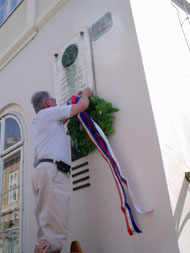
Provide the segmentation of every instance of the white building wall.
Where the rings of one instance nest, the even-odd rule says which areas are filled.
[[[142,2],[136,1],[131,1],[134,19],[144,66],[146,78],[149,89],[155,119],[157,128],[167,182],[175,225],[175,229],[180,250],[181,253],[185,253],[189,252],[190,244],[189,238],[190,230],[190,203],[189,184],[184,176],[185,171],[190,171],[190,157],[189,153],[190,147],[190,115],[189,111],[190,105],[189,99],[190,95],[190,73],[189,69],[190,63],[190,52],[186,43],[179,21],[177,11],[171,1],[161,1],[157,4],[147,0]],[[190,38],[190,26],[188,20],[184,21],[188,16],[178,8],[179,13],[181,18],[181,22],[184,22],[183,28],[188,27],[184,30],[187,39]]]
[[[122,0],[89,0],[70,0],[56,15],[51,18],[40,19],[40,25],[36,22],[33,28],[36,32],[35,38],[11,61],[1,70],[0,77],[1,90],[0,109],[10,103],[16,103],[21,107],[24,115],[27,135],[26,144],[24,189],[25,193],[24,212],[24,246],[23,253],[33,253],[33,248],[36,241],[36,228],[33,210],[33,197],[30,182],[32,173],[33,151],[29,134],[29,127],[30,121],[34,114],[30,101],[31,95],[38,90],[49,90],[53,95],[53,62],[54,52],[72,38],[84,25],[89,27],[108,11],[112,13],[114,27],[92,44],[97,95],[112,103],[121,110],[116,114],[115,133],[109,140],[118,159],[124,174],[128,179],[131,187],[137,199],[145,206],[154,210],[152,214],[136,216],[143,233],[132,237],[128,235],[123,214],[120,209],[120,204],[118,194],[108,166],[96,151],[88,157],[90,173],[91,187],[72,193],[72,204],[69,237],[66,247],[67,252],[72,239],[79,240],[85,253],[116,253],[148,253],[179,253],[173,219],[158,140],[139,48],[129,2]],[[36,3],[36,21],[39,17],[39,8],[45,12],[46,8],[43,0],[41,7]]]

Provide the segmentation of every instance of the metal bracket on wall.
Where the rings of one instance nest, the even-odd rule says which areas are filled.
[[[189,172],[185,172],[185,178],[188,179],[186,180],[190,182],[190,170]]]
[[[85,188],[90,186],[90,183],[88,182],[90,178],[89,175],[89,169],[84,167],[88,166],[88,162],[85,162],[76,166],[72,167],[72,184],[76,187],[73,187],[73,191],[75,191],[80,189]]]

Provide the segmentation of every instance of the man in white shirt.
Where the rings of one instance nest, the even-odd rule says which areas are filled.
[[[87,109],[89,105],[89,101],[88,97],[92,95],[90,88],[87,88],[77,94],[81,98],[77,104],[61,106],[56,106],[56,100],[50,96],[48,92],[43,91],[37,92],[33,95],[31,100],[36,114],[31,123],[31,134],[35,152],[35,165],[34,174],[32,178],[32,184],[36,202],[36,208],[35,212],[38,228],[37,239],[38,237],[38,243],[36,244],[35,253],[39,253],[54,252],[59,253],[61,250],[67,237],[70,207],[70,190],[69,171],[71,164],[70,148],[63,124],[71,117]]]

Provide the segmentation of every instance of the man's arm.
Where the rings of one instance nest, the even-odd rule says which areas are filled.
[[[81,94],[79,102],[77,104],[73,104],[71,108],[70,117],[71,117],[78,114],[79,113],[87,109],[89,105],[89,98],[87,97],[92,96],[92,92],[90,88],[86,88],[81,92],[79,93]]]

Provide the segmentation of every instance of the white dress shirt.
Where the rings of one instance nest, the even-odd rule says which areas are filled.
[[[37,113],[31,122],[31,134],[32,140],[35,150],[35,162],[40,159],[44,159],[46,158],[53,159],[59,161],[61,160],[71,166],[71,160],[70,145],[68,141],[68,137],[66,135],[64,126],[62,120],[69,118],[72,105],[66,105],[64,106],[60,106],[50,107],[42,110]]]

